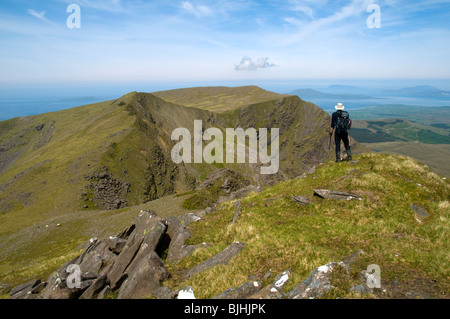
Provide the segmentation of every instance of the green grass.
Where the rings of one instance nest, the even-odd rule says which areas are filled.
[[[411,142],[385,142],[383,143],[367,143],[366,145],[371,148],[383,152],[381,153],[409,156],[426,165],[435,172],[447,178],[450,178],[450,167],[448,164],[448,158],[450,158],[450,144],[427,144]]]
[[[350,277],[337,271],[332,278],[335,287],[324,298],[357,298],[348,288],[359,283],[358,271],[366,269],[369,264],[377,264],[381,267],[383,285],[398,279],[401,288],[407,289],[416,287],[418,282],[425,283],[426,292],[436,297],[448,296],[450,289],[449,249],[450,185],[426,167],[409,158],[371,153],[356,156],[357,164],[328,162],[318,167],[314,173],[305,178],[296,178],[268,187],[257,193],[251,193],[241,200],[241,213],[235,224],[231,224],[235,209],[232,201],[221,204],[218,210],[189,225],[192,236],[186,244],[211,243],[210,247],[197,250],[192,256],[185,258],[178,264],[166,264],[173,277],[162,284],[177,290],[191,284],[197,298],[211,298],[230,287],[243,285],[251,275],[260,278],[271,269],[271,276],[264,281],[263,285],[270,284],[276,275],[287,269],[291,269],[291,277],[283,291],[288,292],[309,275],[313,269],[333,261],[338,261],[358,250],[364,251],[353,267]],[[189,212],[181,209],[182,203],[194,193],[189,192],[182,195],[159,199],[143,205],[117,211],[99,211],[73,219],[69,218],[58,228],[52,223],[47,234],[49,244],[35,249],[25,249],[24,254],[15,256],[9,265],[1,264],[6,268],[15,264],[14,272],[2,272],[0,282],[15,285],[37,277],[45,278],[62,264],[80,252],[79,244],[91,237],[99,237],[113,235],[132,223],[141,209],[155,209],[160,216],[183,214]],[[217,266],[187,279],[182,278],[183,272],[218,253],[235,241],[245,242],[245,247],[227,266]],[[362,197],[363,201],[340,201],[326,200],[313,196],[314,188],[325,188],[353,192]],[[408,205],[412,203],[422,206],[431,214],[420,225]],[[303,206],[293,202],[292,197],[298,195],[306,196],[312,201],[311,205]],[[18,262],[25,260],[34,254],[42,256],[18,267]],[[34,233],[32,239],[45,239],[44,234]],[[76,234],[78,230],[84,232],[84,237]],[[30,233],[21,233],[15,239]]]
[[[449,274],[449,229],[450,205],[448,201],[450,188],[448,183],[442,180],[428,169],[409,158],[372,154],[356,156],[359,163],[355,165],[328,163],[318,168],[313,176],[283,182],[258,193],[252,193],[242,200],[240,216],[235,224],[231,225],[234,212],[233,202],[223,204],[221,209],[205,217],[202,222],[190,224],[193,235],[189,240],[190,245],[208,241],[212,247],[200,250],[176,265],[168,265],[170,271],[176,275],[166,284],[175,288],[192,285],[198,298],[211,298],[230,287],[242,285],[251,276],[262,277],[270,268],[273,274],[267,281],[273,280],[275,275],[290,267],[292,276],[285,288],[286,293],[307,277],[314,268],[333,261],[337,261],[360,249],[366,252],[358,261],[356,266],[363,270],[370,264],[379,264],[382,270],[382,279],[385,283],[397,279],[406,287],[414,279],[432,279],[439,283],[432,288],[432,293],[441,296],[450,293]],[[185,269],[189,268],[219,252],[235,241],[245,242],[246,246],[227,266],[218,266],[185,280],[178,276]],[[312,196],[313,188],[327,188],[354,192],[363,197],[362,201],[343,201],[323,200]],[[431,215],[422,225],[417,222],[409,206],[411,202],[425,207]],[[313,201],[312,205],[302,206],[295,203],[291,198],[296,195],[306,195]],[[349,298],[354,297],[348,290],[333,291],[331,296]],[[396,174],[409,178],[422,186],[407,181]],[[347,173],[354,169],[358,170],[344,178]],[[412,272],[414,276],[410,278],[405,275]]]
[[[34,278],[45,279],[51,272],[80,251],[80,245],[92,237],[115,235],[133,222],[141,209],[152,208],[161,216],[181,215],[204,205],[182,205],[197,192],[191,192],[194,178],[201,182],[216,168],[230,167],[250,180],[260,176],[244,165],[188,165],[177,172],[156,154],[167,156],[171,149],[170,132],[175,127],[191,127],[194,119],[212,120],[218,126],[238,123],[243,126],[264,127],[278,126],[283,130],[280,148],[281,166],[292,176],[300,175],[314,160],[323,159],[327,140],[325,134],[330,119],[320,109],[293,97],[287,97],[282,105],[275,103],[281,96],[253,87],[248,87],[224,94],[207,90],[191,91],[191,103],[199,101],[204,109],[211,109],[215,114],[195,108],[186,109],[144,94],[130,93],[116,101],[103,102],[62,111],[0,122],[0,144],[5,145],[13,141],[5,156],[17,157],[13,165],[0,175],[0,282],[16,285]],[[388,168],[376,166],[379,159],[389,168],[398,163],[414,163],[408,159],[368,155],[361,158],[361,163],[354,167],[333,164],[320,167],[313,178],[290,180],[244,198],[238,224],[230,226],[234,211],[230,202],[217,212],[205,218],[205,223],[193,223],[194,233],[190,243],[207,241],[213,244],[210,248],[199,251],[178,266],[169,265],[175,276],[170,285],[190,283],[197,289],[199,296],[212,296],[225,287],[242,284],[250,274],[262,275],[269,269],[280,271],[289,266],[294,270],[293,282],[303,279],[317,266],[342,257],[358,246],[364,247],[371,253],[365,262],[386,253],[376,240],[383,238],[377,231],[401,228],[415,244],[423,238],[435,237],[429,249],[441,249],[449,238],[436,236],[437,230],[444,234],[449,230],[435,220],[438,214],[446,221],[445,211],[448,207],[448,194],[439,190],[447,185],[421,166],[399,169],[400,174],[426,185],[415,195],[416,189],[392,175]],[[84,202],[78,198],[87,183],[85,176],[99,170],[106,165],[114,178],[126,180],[133,186],[126,199],[132,207],[104,212],[89,202],[89,209],[83,209]],[[292,202],[291,195],[310,195],[314,187],[334,187],[343,174],[356,167],[365,175],[347,178],[342,188],[351,190],[360,189],[366,197],[364,202],[337,203],[329,201],[316,201],[309,207],[300,207]],[[186,282],[178,278],[179,271],[217,253],[237,239],[247,244],[243,251],[230,265],[217,267]],[[435,199],[426,206],[433,212],[431,218],[415,234],[415,219],[410,220],[404,190],[410,198]],[[436,260],[443,261],[443,253],[427,254],[418,244],[420,254],[428,261],[415,265],[420,269],[430,268],[432,277],[441,278],[444,272],[437,270]],[[173,91],[175,99],[186,98],[186,91]],[[175,194],[143,204],[146,200],[168,194],[171,189]],[[436,232],[418,233],[430,225],[436,226]],[[396,197],[382,197],[392,186]],[[151,185],[148,181],[152,171],[155,184]],[[388,237],[386,248],[395,244]],[[144,194],[146,188],[157,192]],[[35,127],[45,123],[39,132]],[[392,217],[386,209],[396,212]],[[212,277],[211,286],[205,279]],[[214,191],[205,196],[217,196]],[[415,257],[407,259],[412,265]],[[370,240],[362,240],[366,233]],[[340,244],[334,249],[336,239]]]

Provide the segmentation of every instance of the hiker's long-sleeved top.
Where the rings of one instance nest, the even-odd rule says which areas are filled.
[[[334,130],[336,126],[336,124],[337,118],[340,112],[343,112],[341,111],[337,111],[332,114],[332,117],[331,126]],[[351,129],[351,125],[352,123],[351,119],[349,119],[348,129]]]

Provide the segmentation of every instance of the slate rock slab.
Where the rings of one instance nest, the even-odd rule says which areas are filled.
[[[152,252],[140,260],[139,264],[135,267],[133,272],[129,274],[127,279],[124,281],[119,290],[118,299],[136,299],[151,295],[155,290],[159,288],[162,281],[169,278],[170,274],[164,266],[164,264],[157,254],[153,250]]]
[[[363,199],[355,194],[344,192],[332,190],[320,189],[314,189],[314,195],[320,197],[320,198],[338,200],[361,200]]]
[[[303,196],[294,196],[293,199],[296,203],[303,205],[307,205],[311,204],[311,202],[307,197]]]
[[[214,256],[202,262],[196,266],[187,271],[186,276],[189,277],[197,273],[208,269],[218,265],[224,265],[228,264],[231,259],[236,255],[244,248],[245,244],[240,242],[235,242],[229,246],[221,252]]]
[[[341,266],[348,271],[348,265],[343,262],[332,262],[317,268],[310,274],[310,276],[299,284],[291,291],[287,294],[288,298],[295,299],[310,299],[319,298],[325,295],[328,291],[332,289],[330,278],[331,274],[336,267]]]
[[[226,290],[215,297],[212,299],[245,299],[255,294],[260,291],[263,287],[261,285],[258,281],[248,281],[241,286],[239,287],[233,287]]]
[[[10,292],[10,299],[23,299],[33,291],[33,289],[41,284],[41,279],[36,279],[38,280],[33,280],[21,285],[14,287]]]
[[[418,218],[426,218],[430,216],[428,212],[423,208],[414,204],[410,204],[411,209],[414,211]]]

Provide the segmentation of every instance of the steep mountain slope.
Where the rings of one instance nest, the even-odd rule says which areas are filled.
[[[333,157],[328,148],[328,136],[329,116],[319,108],[294,96],[283,96],[253,87],[237,88],[209,88],[166,91],[163,99],[154,94],[132,92],[116,100],[78,107],[72,109],[0,122],[0,276],[41,261],[57,258],[65,251],[74,249],[85,239],[95,235],[94,231],[110,229],[134,211],[133,207],[156,199],[175,194],[189,200],[189,193],[218,168],[232,170],[243,183],[262,186],[301,175],[312,167]],[[192,133],[194,120],[201,120],[204,128],[217,127],[223,132],[228,128],[242,127],[269,128],[278,127],[280,131],[280,169],[276,175],[260,175],[260,164],[215,164],[197,163],[176,165],[171,158],[171,150],[176,142],[171,140],[171,132],[177,128],[186,128]],[[169,101],[180,103],[186,94],[191,97],[186,101],[187,107]],[[355,154],[366,149],[353,142]],[[64,232],[51,226],[65,222]],[[101,225],[95,220],[103,220]],[[104,218],[94,216],[109,216]]]
[[[448,259],[450,204],[448,200],[450,193],[450,184],[424,166],[409,158],[368,153],[356,156],[355,161],[348,163],[325,163],[303,178],[291,179],[249,194],[240,199],[227,201],[210,209],[175,218],[167,217],[167,208],[159,207],[155,212],[145,211],[135,212],[134,229],[130,224],[123,224],[119,235],[118,229],[86,244],[84,249],[72,254],[65,252],[53,265],[53,274],[47,273],[48,278],[38,271],[30,272],[30,279],[40,278],[48,283],[46,288],[27,295],[26,291],[13,295],[25,298],[63,298],[68,295],[107,298],[175,298],[183,293],[200,298],[367,298],[406,298],[411,299],[448,298],[450,290]],[[85,284],[96,289],[72,290],[57,282],[57,275],[66,278],[65,269],[69,263],[78,263],[83,271],[94,267],[96,273],[104,274],[96,280],[83,279]],[[378,287],[369,286],[371,269],[378,269]],[[121,284],[117,279],[117,268],[128,277]],[[118,250],[114,242],[128,243],[124,248]],[[103,263],[89,257],[98,256]],[[128,252],[139,250],[133,256]]]

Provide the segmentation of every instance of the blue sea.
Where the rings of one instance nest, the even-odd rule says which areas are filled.
[[[16,117],[26,116],[62,110],[78,106],[116,99],[123,95],[133,91],[146,92],[151,92],[189,87],[204,86],[232,86],[257,85],[264,89],[283,94],[289,93],[297,89],[311,88],[320,91],[330,85],[338,84],[362,86],[369,89],[394,88],[399,88],[417,85],[435,85],[440,89],[450,91],[450,80],[429,82],[397,81],[391,80],[391,82],[378,81],[355,82],[332,80],[266,81],[247,81],[227,81],[152,83],[132,83],[108,85],[46,86],[32,86],[0,87],[0,120],[5,120]],[[365,108],[371,106],[395,104],[423,106],[450,106],[450,96],[437,98],[385,96],[368,99],[355,99],[339,100],[327,98],[302,98],[305,100],[314,103],[326,111],[333,110],[335,105],[339,102],[343,103],[348,110]]]

